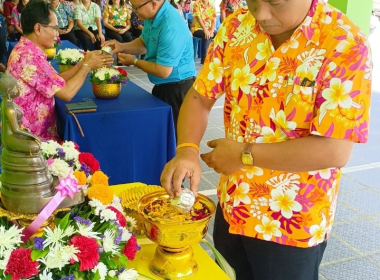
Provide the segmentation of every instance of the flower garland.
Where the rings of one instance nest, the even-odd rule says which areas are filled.
[[[45,227],[42,235],[33,238],[25,243],[21,242],[23,229],[9,221],[4,217],[0,217],[0,279],[11,280],[29,279],[34,280],[69,280],[80,279],[103,280],[135,280],[139,274],[136,270],[126,268],[127,260],[133,260],[136,253],[140,248],[135,237],[130,231],[136,226],[136,221],[132,218],[125,215],[120,198],[114,195],[108,184],[108,177],[99,170],[99,163],[91,154],[79,152],[78,146],[72,142],[65,142],[61,144],[54,141],[49,141],[41,144],[41,150],[48,162],[49,170],[61,179],[74,169],[74,175],[79,184],[85,185],[88,195],[85,203],[72,207],[68,213],[58,213],[55,218],[55,228]]]

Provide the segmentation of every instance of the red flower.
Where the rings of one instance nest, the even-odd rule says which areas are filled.
[[[12,251],[4,274],[11,274],[12,280],[19,280],[23,278],[29,278],[39,273],[38,268],[37,270],[38,262],[36,261],[32,261],[31,256],[32,249],[23,248],[19,248]]]
[[[109,209],[115,213],[116,213],[116,216],[119,223],[122,227],[125,227],[127,223],[126,220],[124,216],[119,210],[112,206],[108,206],[107,209]]]
[[[97,161],[91,153],[80,153],[78,159],[80,163],[85,163],[90,169],[92,173],[99,170],[100,168],[98,160]]]
[[[82,236],[79,235],[73,236],[68,244],[73,245],[79,249],[80,253],[76,254],[80,262],[80,266],[79,271],[83,271],[92,269],[97,265],[100,258],[99,252],[98,251],[99,245],[95,239]]]
[[[137,241],[135,236],[133,234],[131,237],[125,245],[124,249],[122,253],[130,260],[134,260],[136,252],[141,248],[137,245]]]
[[[117,69],[119,72],[120,73],[124,76],[125,76],[129,75],[127,73],[123,68],[119,67]]]

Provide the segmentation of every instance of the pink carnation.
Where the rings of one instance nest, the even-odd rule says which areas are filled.
[[[11,254],[4,274],[11,274],[13,280],[19,280],[23,278],[29,278],[39,273],[38,268],[37,270],[38,262],[36,261],[32,261],[31,256],[32,249],[23,248],[19,248],[14,250]]]
[[[76,254],[80,262],[80,266],[79,270],[82,271],[93,269],[98,263],[100,256],[98,251],[99,245],[95,239],[82,236],[78,235],[72,237],[69,243],[69,245],[73,245],[79,249],[80,253]]]

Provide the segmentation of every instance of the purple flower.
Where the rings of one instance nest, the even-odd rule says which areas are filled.
[[[70,219],[74,219],[78,214],[78,212],[76,211],[72,211],[70,214]]]
[[[65,157],[65,153],[63,149],[61,148],[57,148],[56,150],[58,154],[58,155],[60,158],[64,158]]]
[[[127,84],[127,80],[125,77],[123,80],[122,79],[120,83],[125,86]]]
[[[70,274],[69,276],[65,276],[60,279],[61,280],[74,280],[74,274]]]
[[[81,166],[80,171],[86,172],[85,173],[87,178],[89,175],[91,170],[90,167],[89,167],[84,163],[82,163]]]
[[[79,216],[75,216],[77,217],[74,217],[74,220],[79,223],[84,224],[88,226],[92,225],[91,224],[91,220],[89,219],[84,219]]]
[[[69,160],[71,161],[68,161],[68,164],[71,168],[74,164],[73,160]]]
[[[109,82],[111,83],[116,81],[120,78],[119,77],[118,75],[113,75],[115,76],[110,77]]]
[[[115,239],[114,243],[116,244],[114,245],[119,245],[121,241],[123,232],[123,229],[120,227],[118,227],[118,234]]]
[[[101,254],[105,251],[104,250],[103,247],[99,247],[98,249],[98,253]]]
[[[35,246],[36,250],[38,250],[42,251],[44,248],[43,241],[45,240],[41,237],[35,237],[33,238],[34,244],[34,248]]]

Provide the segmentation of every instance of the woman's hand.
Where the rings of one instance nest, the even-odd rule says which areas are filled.
[[[88,34],[92,43],[95,43],[96,42],[96,38],[94,34],[92,32],[88,32],[90,33]]]
[[[96,50],[94,51],[87,52],[84,58],[81,63],[82,63],[82,65],[88,64],[86,65],[92,70],[94,70],[101,67],[105,67],[108,66],[112,64],[114,59],[111,55],[107,55],[103,54],[100,50]]]
[[[101,33],[99,33],[98,36],[98,40],[102,43],[106,42],[105,41],[105,38],[103,34]]]

